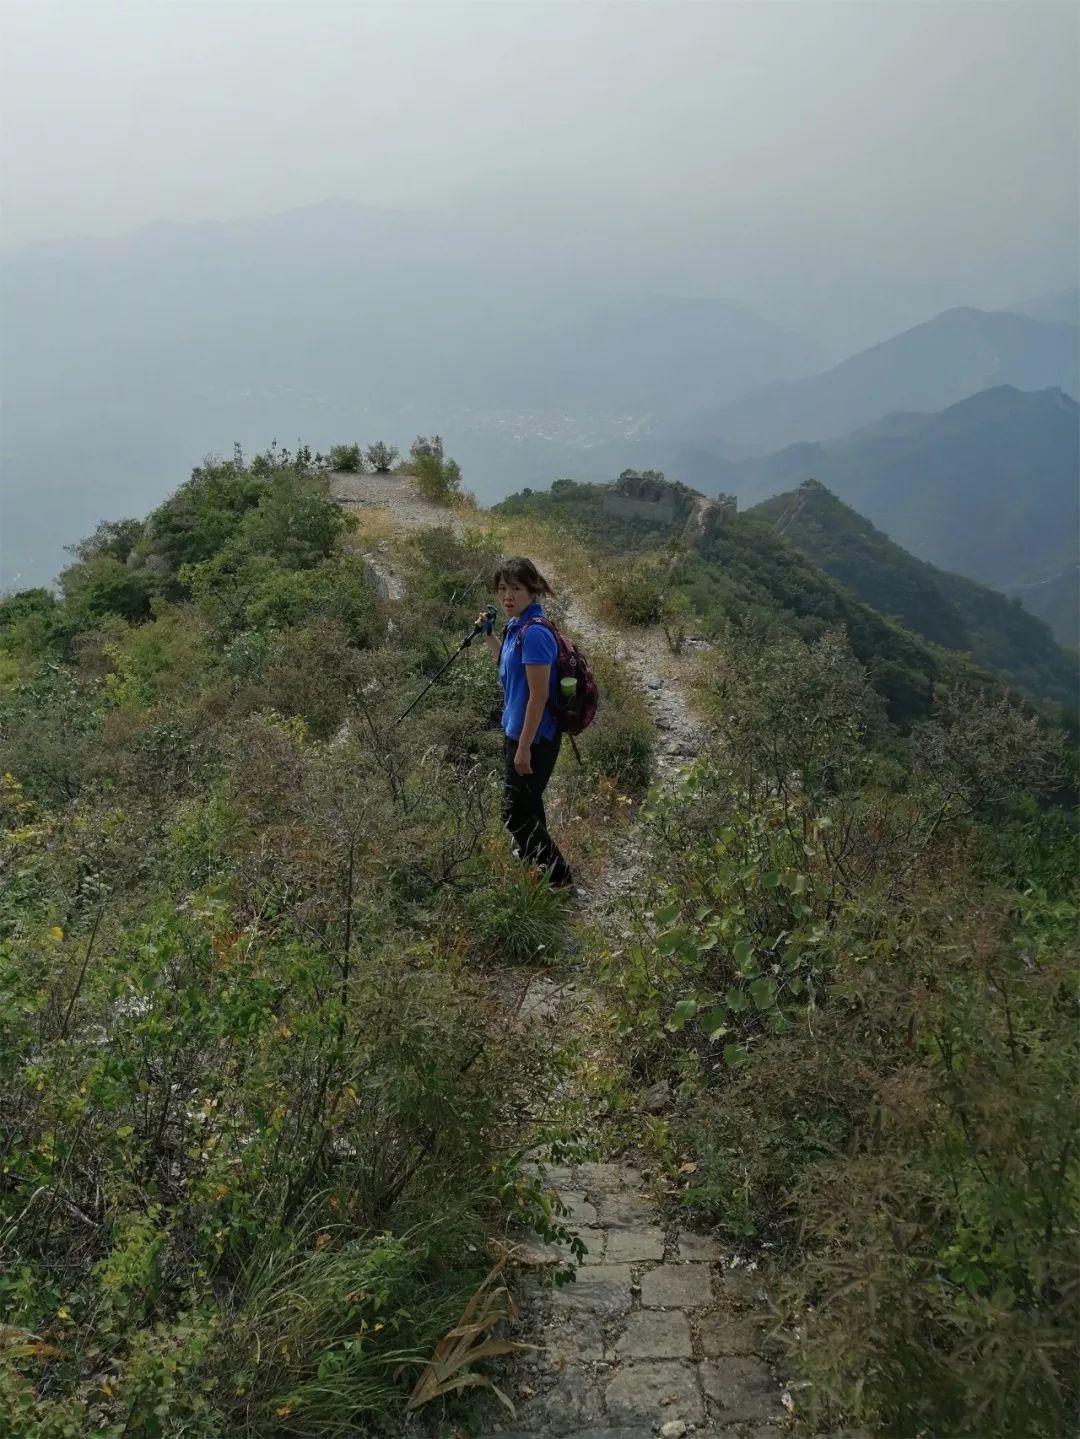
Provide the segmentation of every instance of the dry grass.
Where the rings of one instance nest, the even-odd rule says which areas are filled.
[[[472,1296],[456,1325],[437,1344],[431,1361],[421,1374],[406,1406],[406,1412],[412,1412],[432,1401],[472,1387],[488,1387],[513,1417],[515,1412],[512,1402],[488,1377],[471,1369],[472,1364],[487,1359],[525,1352],[534,1347],[520,1341],[494,1337],[494,1331],[517,1317],[517,1306],[503,1278],[509,1252],[492,1269]]]

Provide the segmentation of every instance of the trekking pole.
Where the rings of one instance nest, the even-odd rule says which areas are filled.
[[[470,631],[463,639],[458,648],[441,668],[415,697],[408,707],[394,723],[394,727],[401,723],[430,689],[454,662],[461,653],[470,646],[474,639],[481,633],[490,634],[496,617],[496,608],[492,605],[488,605],[483,620],[477,619]]]

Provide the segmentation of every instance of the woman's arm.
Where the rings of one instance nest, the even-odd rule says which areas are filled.
[[[541,722],[548,699],[551,680],[551,664],[526,664],[525,668],[529,690],[523,725],[514,762],[515,771],[522,775],[531,773],[531,747]]]

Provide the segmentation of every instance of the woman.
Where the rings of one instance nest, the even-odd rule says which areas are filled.
[[[558,646],[551,628],[543,622],[542,597],[553,597],[553,590],[530,559],[518,556],[501,563],[494,577],[494,592],[508,619],[501,639],[488,631],[487,646],[498,667],[504,696],[502,723],[506,738],[503,801],[503,817],[521,857],[545,871],[552,888],[569,889],[573,884],[570,867],[547,831],[543,794],[554,768],[561,745],[561,734],[555,716]]]

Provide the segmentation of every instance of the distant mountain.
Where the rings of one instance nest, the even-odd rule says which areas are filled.
[[[1029,612],[1042,620],[1050,627],[1060,644],[1074,649],[1080,647],[1080,564],[1074,561],[1061,570],[1035,579],[1012,583],[1006,586],[1006,593],[1018,599]]]
[[[483,459],[489,448],[524,443],[559,451],[564,432],[607,444],[634,432],[634,417],[735,395],[752,386],[819,367],[817,347],[728,301],[645,294],[587,283],[565,257],[445,216],[393,212],[337,201],[251,222],[150,226],[115,239],[53,243],[6,251],[0,258],[0,384],[5,410],[0,439],[5,488],[3,588],[20,571],[23,583],[48,581],[62,562],[61,545],[89,531],[105,515],[145,513],[207,449],[228,453],[235,438],[251,449],[302,438],[316,445],[381,438],[406,446],[417,432],[441,431],[452,454],[472,442],[477,461],[465,478],[483,501],[521,482]]]
[[[1080,290],[1072,289],[1036,297],[1008,307],[1009,311],[1049,323],[1064,323],[1080,327]]]
[[[694,464],[672,473],[709,493],[728,492],[751,505],[814,477],[918,558],[1001,589],[1060,573],[1075,565],[1080,509],[1080,407],[1058,389],[1031,393],[1001,387],[975,395],[937,414],[894,414],[840,440],[793,445],[771,454],[734,461],[699,451]],[[1058,630],[1058,638],[1067,642],[1069,632]]]
[[[1057,645],[1047,625],[1029,613],[1018,601],[961,576],[940,570],[908,553],[815,480],[754,507],[749,513],[770,523],[776,536],[796,547],[868,605],[935,644],[971,655],[978,663],[995,670],[1036,699],[1052,699],[1072,707],[1077,701],[1078,659]]]
[[[823,374],[775,383],[666,426],[666,434],[684,441],[704,441],[719,435],[729,442],[758,444],[773,448],[845,435],[897,411],[938,411],[986,389],[1007,385],[1026,390],[1058,388],[1075,397],[1080,393],[1080,336],[1075,325],[1047,322],[1021,314],[956,308],[852,357]]]

